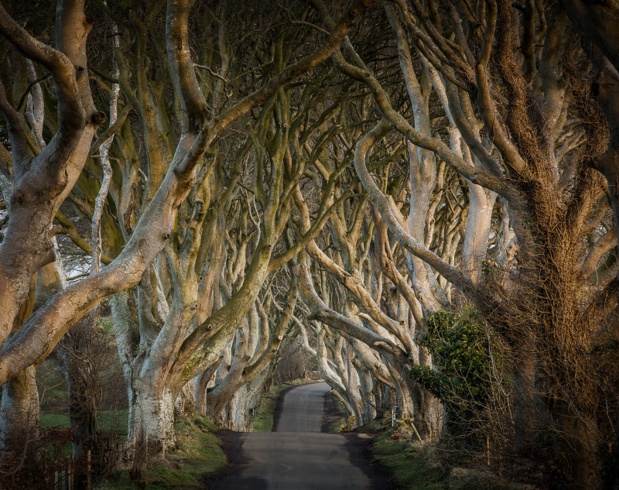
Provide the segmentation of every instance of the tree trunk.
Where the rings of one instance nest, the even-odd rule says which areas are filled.
[[[70,423],[72,434],[72,459],[77,468],[74,477],[74,484],[77,489],[87,488],[88,476],[86,471],[88,449],[96,453],[97,437],[97,417],[100,406],[101,396],[101,388],[98,370],[95,365],[96,359],[95,346],[93,346],[92,317],[89,315],[76,324],[59,345],[58,354],[61,370],[67,386],[69,397],[69,407]]]
[[[0,409],[0,466],[10,465],[9,469],[14,470],[18,466],[30,461],[34,456],[37,440],[39,436],[39,420],[40,410],[38,392],[36,382],[36,369],[31,365],[2,386],[2,397]]]
[[[374,393],[375,387],[374,378],[370,370],[365,367],[360,361],[355,367],[359,378],[362,401],[362,419],[361,423],[365,424],[375,419],[377,414],[376,405],[376,399]]]
[[[514,370],[514,387],[515,391],[514,408],[514,425],[516,438],[515,445],[516,452],[522,454],[526,454],[533,448],[536,423],[538,417],[535,409],[536,401],[536,366],[535,351],[530,347],[526,348],[520,349],[515,361]]]
[[[207,379],[207,372],[202,373],[194,378],[194,385],[196,404],[196,409],[200,414],[206,415],[207,405],[207,385],[210,380],[212,376],[211,372]]]
[[[482,275],[482,262],[485,258],[487,253],[487,247],[492,221],[493,210],[497,195],[494,193],[469,182],[469,209],[462,254],[462,270],[476,283],[480,282]]]
[[[421,439],[421,442],[425,442],[438,440],[441,434],[443,423],[443,410],[442,403],[436,398],[411,380],[407,375],[392,367],[390,367],[391,374],[396,388],[396,401],[398,409],[398,418],[406,419],[410,419],[413,423],[417,432],[417,437]]]
[[[132,479],[141,481],[143,470],[158,458],[164,458],[167,450],[174,448],[176,444],[174,426],[174,395],[166,385],[163,372],[159,372],[149,376],[141,376],[135,383],[135,405],[133,409],[133,417],[131,421],[130,433],[133,438],[134,459],[131,474]]]
[[[550,480],[549,484],[552,488],[581,489],[586,490],[599,488],[601,477],[602,464],[599,444],[600,440],[595,419],[582,413],[574,413],[566,402],[560,401],[553,403],[550,416],[558,425],[552,435],[554,442],[553,448],[554,470],[549,476]]]
[[[214,420],[216,420],[218,424],[228,429],[236,431],[247,431],[250,426],[250,422],[248,406],[249,402],[247,399],[247,388],[245,386],[240,389],[231,397],[230,397],[225,405],[215,416]]]
[[[77,370],[71,370],[69,381],[69,411],[72,435],[72,457],[76,470],[74,478],[75,489],[88,489],[88,480],[87,465],[88,451],[96,451],[97,441],[97,414],[99,409],[98,396],[92,392],[92,387],[89,383],[91,377]]]

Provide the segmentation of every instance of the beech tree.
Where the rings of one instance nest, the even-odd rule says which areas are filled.
[[[566,1],[562,4],[575,27],[581,31],[584,39],[587,52],[595,67],[592,91],[605,113],[609,125],[610,135],[610,141],[607,150],[598,158],[591,162],[606,178],[615,220],[615,227],[619,222],[619,208],[617,204],[617,172],[619,168],[619,108],[617,95],[619,91],[619,54],[617,50],[619,34],[616,24],[612,21],[619,15],[619,8],[616,4],[610,3],[595,2],[587,4],[577,1]],[[615,440],[609,465],[615,468],[614,474],[609,470],[608,485],[619,485],[619,470],[617,470],[619,459],[619,430],[615,430]]]
[[[382,76],[387,67],[364,55],[363,39],[347,42],[332,55],[337,68],[370,91],[381,120],[356,143],[354,162],[357,175],[389,231],[410,256],[410,279],[415,295],[411,297],[411,306],[425,315],[471,301],[506,344],[513,360],[514,405],[513,426],[516,454],[554,462],[559,470],[543,476],[550,482],[573,482],[585,489],[600,483],[609,454],[598,449],[613,440],[615,431],[608,423],[616,414],[616,395],[600,376],[598,360],[589,354],[612,348],[616,302],[616,232],[603,178],[594,168],[609,146],[608,120],[594,97],[591,65],[566,15],[554,3],[538,2],[520,6],[506,2],[450,3],[401,1],[385,5],[385,21],[389,22],[393,50],[397,49],[401,85]],[[467,198],[466,224],[456,258],[427,236],[429,214],[441,161],[461,178]],[[393,153],[394,141],[405,141],[410,172],[408,219],[380,185],[367,163]],[[323,3],[316,1],[327,27],[334,25]],[[410,101],[402,106],[399,87],[405,87]],[[597,400],[608,404],[602,417]],[[445,124],[432,125],[440,116]]]
[[[427,336],[472,311],[489,342],[481,357],[500,349],[504,365],[494,370],[493,386],[478,401],[488,463],[506,471],[511,461],[548,461],[549,472],[532,476],[547,485],[592,488],[612,479],[619,415],[616,385],[617,297],[617,63],[613,5],[547,2],[397,0],[381,3],[370,16],[354,21],[373,1],[358,1],[347,7],[318,0],[274,6],[250,2],[194,3],[187,0],[113,5],[93,1],[93,19],[86,18],[84,0],[58,1],[54,42],[38,22],[19,27],[36,13],[0,10],[0,31],[3,35],[0,98],[7,136],[0,149],[1,185],[8,219],[0,249],[0,383],[4,382],[0,426],[4,449],[13,433],[36,431],[35,369],[74,324],[104,298],[110,297],[119,356],[124,370],[130,402],[130,438],[135,447],[134,476],[138,477],[147,460],[174,446],[174,404],[188,402],[230,428],[248,427],[247,409],[274,367],[281,345],[295,336],[314,355],[321,373],[360,424],[395,404],[423,442],[439,438],[452,400],[420,374],[442,373],[440,355],[433,361]],[[90,274],[67,285],[55,245],[58,232],[89,256]]]
[[[198,234],[187,233],[189,247],[167,255],[170,275],[163,280],[178,285],[183,274],[200,274],[194,267],[182,268],[198,253],[206,209],[199,210],[200,198],[183,205],[189,193],[200,196],[212,182],[217,142],[230,125],[277,94],[281,87],[325,61],[344,37],[367,3],[361,1],[344,12],[336,30],[317,39],[318,48],[307,50],[289,63],[278,56],[277,73],[261,79],[250,72],[244,79],[246,91],[231,101],[221,85],[200,83],[192,57],[189,20],[192,2],[169,1],[164,14],[159,3],[143,23],[135,23],[137,43],[136,57],[145,65],[147,52],[138,49],[148,41],[144,28],[165,28],[165,45],[157,44],[159,58],[150,60],[160,77],[151,81],[146,72],[138,69],[130,75],[128,63],[119,55],[121,95],[119,101],[125,108],[111,128],[94,143],[96,148],[112,133],[124,129],[130,105],[139,114],[148,167],[138,214],[131,214],[130,207],[136,204],[131,198],[141,170],[138,160],[121,160],[120,173],[127,172],[117,197],[115,213],[126,234],[116,243],[108,263],[101,271],[62,288],[32,314],[27,302],[33,277],[55,259],[52,223],[60,207],[83,175],[97,130],[106,116],[95,108],[91,90],[87,42],[93,24],[84,12],[84,1],[58,2],[55,47],[40,41],[21,27],[3,7],[0,11],[0,31],[7,40],[13,69],[32,60],[35,66],[50,73],[54,90],[52,103],[57,109],[57,119],[49,124],[50,135],[27,120],[8,88],[21,79],[5,69],[0,94],[0,107],[6,121],[10,152],[3,148],[8,224],[0,249],[2,308],[0,379],[5,385],[3,403],[11,402],[25,370],[46,358],[69,328],[102,299],[139,284],[149,295],[159,287],[155,259],[170,241],[173,231],[184,218],[198,223]],[[149,336],[151,357],[140,368],[140,383],[151,381],[162,396],[143,399],[142,410],[155,416],[142,418],[139,435],[143,452],[136,457],[137,472],[150,450],[162,450],[161,433],[148,445],[160,423],[170,423],[159,405],[167,398],[173,403],[172,386],[155,383],[154,373],[159,369],[151,360],[179,347],[169,342],[181,327],[191,332],[175,360],[181,381],[186,382],[214,362],[229,339],[227,335],[250,309],[268,272],[270,251],[284,227],[277,222],[284,183],[283,154],[269,164],[270,192],[264,199],[262,233],[243,286],[224,306],[197,324],[196,313],[185,306],[195,304],[196,289],[177,290],[169,310],[158,310],[165,318],[157,341]],[[156,97],[167,96],[167,79],[172,83],[178,117],[162,118],[154,109]],[[217,80],[225,80],[228,67],[223,50],[205,69]],[[211,350],[203,348],[204,338],[212,338]],[[146,6],[132,5],[133,17]],[[114,16],[103,2],[96,6]],[[117,18],[120,39],[126,34]],[[11,407],[1,413],[16,413]],[[72,201],[81,201],[79,192]],[[148,320],[141,327],[152,327]]]

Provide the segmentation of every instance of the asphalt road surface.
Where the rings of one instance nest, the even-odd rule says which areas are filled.
[[[378,482],[375,474],[371,480],[361,468],[368,469],[362,453],[367,441],[357,435],[326,434],[320,432],[324,413],[325,397],[329,390],[327,383],[315,383],[294,388],[285,395],[281,414],[276,426],[276,432],[266,433],[241,433],[232,444],[241,447],[237,453],[238,461],[230,467],[228,475],[208,487],[214,490],[339,490],[347,489],[366,490],[387,489],[391,486]]]

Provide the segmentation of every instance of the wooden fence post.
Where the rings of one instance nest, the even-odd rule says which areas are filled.
[[[92,450],[88,449],[87,454],[87,490],[91,490],[91,451]]]

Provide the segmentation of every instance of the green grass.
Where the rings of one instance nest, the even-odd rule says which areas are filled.
[[[112,410],[100,412],[98,420],[98,427],[102,432],[118,434],[119,435],[127,435],[128,427],[128,410]]]
[[[160,460],[146,469],[143,476],[144,480],[140,486],[129,479],[128,469],[119,470],[114,477],[96,487],[99,490],[125,490],[143,488],[155,490],[161,490],[173,488],[196,489],[202,489],[206,486],[202,480],[203,475],[212,473],[220,469],[228,463],[219,440],[212,432],[217,427],[202,415],[195,415],[194,420],[177,423],[178,448],[166,455],[165,460]]]
[[[70,428],[70,422],[69,415],[65,414],[47,413],[42,413],[40,416],[40,426],[43,428]]]
[[[348,416],[344,405],[339,399],[332,395],[332,399],[336,409],[337,413],[333,414],[333,420],[328,424],[327,431],[330,433],[338,433],[342,432],[342,429],[348,421]]]
[[[251,417],[251,421],[254,432],[272,432],[274,421],[274,411],[276,407],[278,399],[282,391],[288,388],[291,385],[283,384],[281,385],[271,386],[269,392],[263,395],[261,399],[260,405],[256,408]]]
[[[390,470],[399,489],[407,490],[516,490],[524,487],[500,479],[491,474],[474,469],[456,468],[448,468],[438,455],[436,447],[428,445],[422,446],[413,445],[409,440],[392,438],[393,431],[387,424],[376,421],[364,427],[367,431],[375,434],[372,447],[372,454],[374,459]]]
[[[391,439],[391,431],[381,427],[382,432],[374,440],[372,450],[374,458],[391,471],[398,486],[404,489],[429,490],[437,490],[445,488],[443,482],[446,476],[444,470],[432,460],[429,450],[422,448],[415,448],[407,441],[399,441]]]
[[[108,433],[112,433],[120,435],[127,435],[128,410],[112,410],[110,411],[103,411],[99,413],[98,420],[98,429],[103,432]],[[48,413],[42,413],[40,417],[40,425],[44,428],[70,428],[70,419],[68,414]]]

